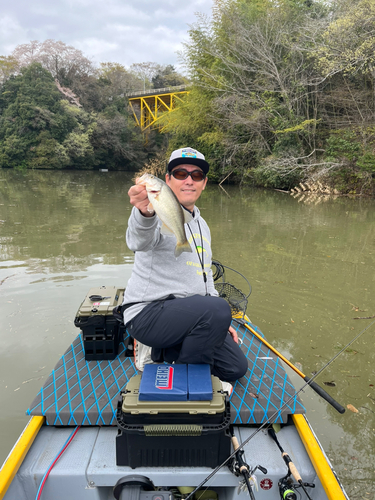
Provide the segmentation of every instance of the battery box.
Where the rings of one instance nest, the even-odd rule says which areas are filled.
[[[113,309],[123,303],[124,289],[120,289],[114,286],[102,286],[90,289],[85,299],[82,303],[76,315],[74,322],[75,326],[81,329],[83,339],[85,355],[85,360],[113,360],[117,355],[119,342],[123,340],[124,325],[113,316]]]
[[[223,392],[220,380],[212,375],[212,399],[208,401],[159,401],[139,401],[139,392],[141,378],[139,374],[130,379],[118,402],[117,415],[118,434],[116,438],[116,462],[117,466],[143,467],[176,467],[180,466],[199,467],[204,466],[213,468],[220,464],[229,456],[231,448],[230,425],[230,402]]]

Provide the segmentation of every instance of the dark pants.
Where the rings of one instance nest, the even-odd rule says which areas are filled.
[[[169,300],[153,302],[144,308],[127,326],[130,335],[142,343],[152,347],[152,360],[160,362],[164,361],[172,363],[210,364],[212,374],[226,381],[233,381],[243,376],[247,369],[247,360],[240,348],[233,340],[228,331],[231,321],[230,307],[224,299],[216,297],[196,295],[181,299],[175,298]]]

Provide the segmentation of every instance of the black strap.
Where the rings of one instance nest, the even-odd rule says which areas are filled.
[[[120,305],[115,307],[113,310],[113,317],[121,323],[123,323],[123,315],[125,310],[132,306],[143,302],[132,302],[134,303],[129,303]]]

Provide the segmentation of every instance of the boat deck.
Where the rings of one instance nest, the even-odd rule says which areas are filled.
[[[120,343],[118,356],[114,360],[86,361],[84,354],[84,344],[80,334],[60,359],[27,411],[30,416],[45,416],[47,425],[58,426],[107,426],[116,425],[116,413],[119,394],[137,371],[132,357],[127,357],[124,343]],[[306,412],[295,392],[295,389],[288,377],[279,358],[243,326],[233,321],[233,325],[242,341],[242,349],[248,359],[248,367],[247,374],[235,383],[233,392],[230,399],[232,423],[239,425],[260,424],[266,422],[287,423],[288,415]],[[258,327],[248,323],[256,332],[263,336]]]
[[[54,467],[46,483],[42,498],[57,500],[73,499],[78,500],[113,500],[112,489],[119,479],[134,474],[147,477],[153,482],[156,488],[166,486],[195,486],[212,473],[212,469],[205,467],[194,468],[188,467],[141,467],[134,469],[116,465],[115,443],[117,431],[114,427],[81,427],[69,447]],[[57,455],[71,433],[71,429],[43,426],[23,463],[4,500],[11,500],[17,498],[34,499],[39,485],[53,458]],[[273,500],[279,497],[277,483],[287,472],[286,466],[276,445],[265,431],[260,431],[244,448],[246,462],[253,467],[259,464],[267,469],[266,476],[257,469],[256,474],[258,486],[256,493],[256,499]],[[316,487],[308,490],[314,499],[327,500],[322,486],[316,475],[306,451],[298,437],[296,428],[292,425],[287,425],[277,434],[283,446],[289,453],[305,482],[315,483]],[[227,500],[244,500],[249,498],[247,491],[238,494],[240,479],[230,472],[229,467],[222,467],[203,488],[213,488],[222,494],[218,496]],[[254,427],[235,427],[234,431],[240,442],[256,431]]]

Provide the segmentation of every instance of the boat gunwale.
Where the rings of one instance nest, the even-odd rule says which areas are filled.
[[[328,458],[314,432],[307,418],[304,414],[293,414],[291,417],[314,468],[329,500],[349,500],[338,478],[334,472]]]
[[[0,500],[2,500],[19,469],[22,464],[25,457],[45,421],[45,416],[33,416],[28,422],[3,464],[0,470]]]

